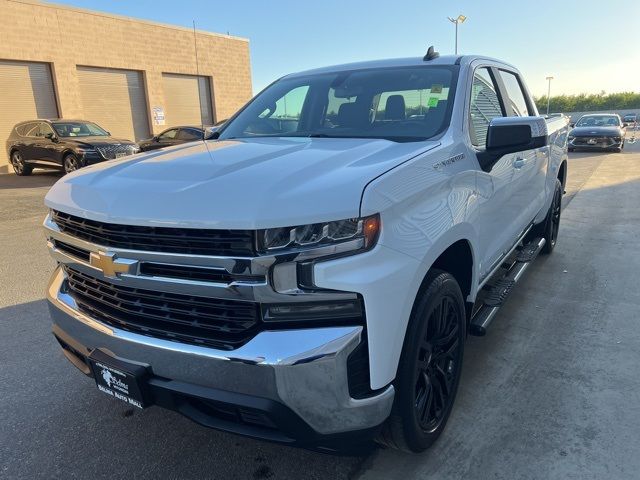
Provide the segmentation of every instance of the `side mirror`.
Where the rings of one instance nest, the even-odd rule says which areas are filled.
[[[55,142],[58,140],[56,136],[53,132],[50,132],[45,134],[45,138],[46,138],[54,142]]]
[[[486,150],[477,153],[478,160],[483,171],[489,172],[498,161],[505,155],[518,152],[540,148],[548,145],[548,134],[546,120],[542,117],[497,117],[491,121],[487,133]]]
[[[570,127],[573,128],[575,127],[575,123],[570,123]]]
[[[152,139],[152,141],[157,142],[159,141],[159,137],[157,136],[153,136]]]

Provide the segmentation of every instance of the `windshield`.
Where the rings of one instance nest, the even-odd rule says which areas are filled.
[[[598,126],[596,127],[607,126],[620,126],[619,118],[614,115],[595,115],[591,116],[583,117],[577,122],[576,127],[590,127]]]
[[[424,66],[420,67],[384,68],[321,74],[282,79],[274,83],[253,99],[251,103],[223,128],[219,139],[269,137],[306,137],[383,138],[395,141],[419,141],[434,137],[446,129],[449,123],[457,75],[457,67],[445,66]]]
[[[75,137],[98,136],[108,136],[109,133],[94,123],[86,122],[60,122],[52,125],[56,132],[61,137]]]

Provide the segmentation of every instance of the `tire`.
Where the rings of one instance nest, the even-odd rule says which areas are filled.
[[[11,153],[11,164],[15,174],[19,176],[27,176],[32,175],[33,167],[25,164],[24,158],[20,152],[16,150]]]
[[[80,160],[73,154],[69,154],[64,157],[63,162],[63,167],[66,174],[70,173],[77,170],[82,167]]]
[[[541,251],[542,254],[548,254],[552,253],[556,245],[559,231],[562,208],[562,202],[563,188],[560,180],[556,179],[552,203],[543,222],[535,226],[530,235],[530,238],[542,237],[547,241]]]
[[[465,304],[460,288],[454,277],[448,273],[438,270],[432,270],[427,274],[419,297],[414,305],[406,334],[395,383],[396,394],[391,414],[383,428],[378,441],[390,447],[410,452],[421,452],[430,447],[443,432],[454,403],[460,379],[466,334]],[[440,316],[443,311],[447,312],[446,317]]]

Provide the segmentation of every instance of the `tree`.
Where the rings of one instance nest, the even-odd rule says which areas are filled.
[[[627,92],[607,94],[603,90],[599,94],[594,94],[564,95],[551,96],[550,101],[550,112],[578,112],[607,110],[640,109],[640,93],[631,92]],[[534,97],[534,100],[540,112],[546,112],[547,106],[547,95],[538,98]]]

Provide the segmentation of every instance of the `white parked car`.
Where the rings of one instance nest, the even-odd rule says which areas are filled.
[[[51,253],[59,263],[48,290],[54,333],[69,361],[94,379],[101,391],[141,408],[156,405],[175,410],[204,425],[272,441],[333,449],[374,437],[386,444],[418,452],[428,447],[443,431],[456,397],[467,333],[483,335],[504,300],[538,252],[551,253],[558,235],[567,153],[567,118],[542,119],[517,69],[501,61],[477,56],[439,56],[431,50],[425,58],[378,61],[324,68],[285,76],[259,94],[221,128],[216,138],[89,167],[58,180],[45,199],[50,212],[44,223]]]

